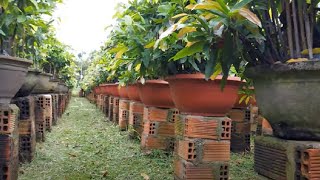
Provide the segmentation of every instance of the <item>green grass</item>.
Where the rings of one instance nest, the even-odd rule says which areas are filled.
[[[36,156],[32,163],[23,165],[20,170],[19,179],[33,180],[54,179],[64,179],[68,180],[79,179],[143,179],[142,174],[148,175],[152,179],[172,179],[173,175],[172,166],[173,158],[161,152],[157,151],[145,156],[140,150],[140,145],[135,141],[129,140],[127,132],[119,132],[119,129],[111,123],[105,121],[104,115],[85,99],[77,98],[73,98],[69,107],[60,121],[58,126],[54,127],[52,133],[47,134],[46,142],[41,144],[37,144]]]
[[[29,164],[24,164],[20,170],[19,179],[26,180],[44,180],[48,179],[59,180],[114,179],[143,179],[147,176],[153,180],[158,180],[173,179],[173,157],[161,151],[153,151],[149,156],[141,152],[139,142],[128,139],[128,132],[120,132],[118,127],[107,121],[104,115],[84,98],[77,98],[73,97],[71,101],[70,105],[63,117],[50,133],[46,134],[46,142],[37,144],[36,158]],[[247,154],[232,154],[231,159],[231,180],[252,180],[259,179],[253,170],[253,153]]]

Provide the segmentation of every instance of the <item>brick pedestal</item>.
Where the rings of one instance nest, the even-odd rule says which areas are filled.
[[[31,162],[34,156],[36,144],[35,122],[35,98],[32,96],[28,97],[17,98],[12,101],[15,104],[19,107],[20,111],[20,117],[18,125],[19,133],[19,137],[20,141],[19,146],[19,158],[20,162]]]
[[[141,137],[143,130],[143,120],[144,104],[140,103],[141,102],[136,102],[132,101],[131,103],[130,101],[129,114],[129,136],[132,138],[141,138]]]
[[[126,130],[128,129],[129,113],[130,102],[129,100],[121,99],[120,98],[119,105],[119,126],[120,130]]]
[[[119,124],[119,100],[121,100],[117,97],[114,97],[113,100],[113,104],[112,109],[113,107],[113,111],[112,116],[113,114],[112,120],[115,124]]]
[[[255,168],[254,166],[255,171],[264,176],[270,179],[277,179],[281,180],[283,179],[306,180],[320,179],[320,142],[302,141],[293,141],[285,140],[273,137],[260,136],[256,137],[255,144],[255,156],[254,154]]]
[[[57,124],[58,120],[58,116],[59,102],[58,103],[59,99],[59,95],[57,94],[52,94],[52,124],[55,125]]]
[[[15,105],[0,105],[0,179],[5,180],[17,180],[18,176],[19,164],[19,137],[18,126],[19,108]]]
[[[143,131],[141,139],[141,147],[143,150],[147,150],[158,149],[172,151],[174,146],[175,139],[175,135],[174,124],[177,118],[178,118],[179,112],[175,109],[166,109],[151,107],[146,107],[144,108],[143,119]]]
[[[175,179],[216,179],[227,180],[229,176],[230,146],[231,130],[232,120],[226,117],[209,117],[185,115],[180,115],[180,117],[175,124],[176,136],[177,140],[175,150],[175,160],[174,169]]]
[[[38,142],[40,141],[44,141],[45,139],[45,131],[47,130],[51,130],[52,124],[52,99],[51,95],[36,95],[35,98],[36,105],[35,110],[35,114],[36,134],[36,138]]]
[[[231,120],[232,118],[231,145],[231,151],[234,152],[243,152],[250,151],[251,147],[250,146],[251,123],[250,122],[251,116],[251,112],[249,108],[244,108],[242,109],[232,109],[228,114]]]
[[[112,96],[111,95],[108,99],[108,105],[109,103],[108,108],[108,116],[107,116],[109,120],[109,121],[113,121],[113,107],[114,97]]]

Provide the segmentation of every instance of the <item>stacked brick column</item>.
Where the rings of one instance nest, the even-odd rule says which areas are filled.
[[[59,104],[59,95],[57,94],[52,94],[52,124],[55,125],[57,124],[58,120],[58,116],[59,112],[58,114]]]
[[[164,109],[152,107],[146,107],[144,108],[143,119],[143,127],[144,127],[141,139],[141,148],[144,150],[148,150],[157,149],[166,150],[170,151],[173,150],[175,139],[175,135],[174,124],[177,119],[179,115],[179,112],[175,109]]]
[[[119,101],[119,126],[120,130],[126,130],[128,129],[129,113],[130,102],[129,100],[121,99]]]
[[[37,95],[36,97],[35,95],[36,101],[36,108],[35,112],[36,118],[36,137],[37,141],[44,141],[45,139],[45,131],[47,130],[51,130],[52,120],[52,99],[51,95]]]
[[[177,141],[175,151],[175,160],[174,167],[175,179],[212,179],[227,180],[229,176],[230,147],[231,129],[231,119],[224,117],[209,117],[186,115],[181,115],[179,119],[176,123],[176,133]]]
[[[143,120],[144,104],[137,102],[132,101],[130,102],[129,113],[129,136],[132,138],[137,138],[138,136],[140,139],[143,131]]]
[[[113,109],[114,97],[112,96],[111,95],[108,99],[108,105],[109,103],[108,108],[108,119],[111,121],[113,121]]]
[[[257,136],[255,142],[255,171],[262,175],[271,179],[282,179],[305,180],[312,180],[320,178],[320,142],[304,141],[297,141],[285,140],[273,137],[263,136]]]
[[[251,133],[250,125],[251,125],[250,121],[251,117],[251,113],[250,109],[244,108],[240,109],[232,109],[228,114],[231,119],[232,119],[231,144],[231,151],[234,152],[243,152],[250,151],[250,131]]]
[[[19,110],[16,105],[0,105],[0,179],[7,180],[14,180],[18,178],[19,160],[19,135],[18,124]]]
[[[14,99],[13,102],[19,107],[20,111],[20,117],[18,125],[19,127],[19,141],[20,139],[19,148],[19,156],[20,162],[31,162],[34,156],[36,144],[35,122],[35,101],[33,96],[28,96],[30,97],[25,97]]]
[[[112,120],[115,124],[119,124],[119,103],[120,99],[118,97],[114,97],[113,100],[112,109],[113,107]]]

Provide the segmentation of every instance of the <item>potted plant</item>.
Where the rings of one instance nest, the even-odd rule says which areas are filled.
[[[256,47],[261,49],[262,45],[257,42],[245,42],[244,47],[247,51],[245,55],[250,64],[246,71],[246,75],[253,79],[257,101],[262,114],[270,123],[276,136],[287,139],[306,140],[320,140],[320,123],[316,120],[318,113],[315,106],[320,100],[317,94],[319,66],[320,68],[319,57],[316,50],[320,47],[319,40],[319,1],[303,1],[280,1],[276,3],[267,2],[259,6],[264,6],[264,10],[258,8],[254,11],[262,21],[262,30],[266,39],[263,43],[265,48],[259,51]]]
[[[162,41],[170,41],[174,44],[182,43],[184,47],[168,60],[175,62],[179,61],[182,62],[178,67],[176,72],[171,72],[171,76],[166,78],[170,85],[171,92],[176,106],[182,113],[207,116],[224,116],[233,106],[238,96],[238,88],[242,83],[240,77],[236,77],[230,73],[231,66],[238,72],[245,64],[238,60],[240,56],[237,50],[233,53],[227,52],[231,49],[235,49],[237,34],[233,34],[232,28],[237,29],[241,29],[247,33],[247,37],[260,38],[255,31],[259,31],[260,20],[254,21],[242,14],[243,10],[251,15],[255,15],[249,9],[245,7],[250,1],[240,1],[237,3],[230,3],[219,1],[205,1],[188,5],[184,8],[190,10],[179,14],[177,14],[171,18],[177,21],[166,29],[160,36],[155,45],[156,48]],[[190,64],[189,68],[185,67]]]
[[[131,2],[129,6],[123,13],[119,13],[117,17],[119,22],[116,27],[111,36],[110,52],[114,54],[115,65],[114,68],[121,72],[119,78],[120,85],[131,84],[129,88],[134,90],[133,99],[137,100],[141,99],[144,104],[148,106],[170,108],[174,107],[170,93],[168,83],[159,79],[162,75],[163,66],[155,59],[159,59],[161,55],[159,50],[153,50],[152,46],[154,43],[155,37],[163,24],[158,16],[159,11],[165,11],[159,7],[160,3],[144,1],[139,2]],[[137,93],[139,91],[140,98],[138,98]],[[155,91],[158,95],[153,95]],[[125,35],[130,33],[130,36]],[[139,83],[136,82],[140,79]]]

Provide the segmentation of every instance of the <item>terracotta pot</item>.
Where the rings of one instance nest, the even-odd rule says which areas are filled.
[[[168,83],[169,81],[172,97],[174,102],[176,106],[182,114],[196,115],[203,116],[224,116],[232,108],[235,103],[238,96],[238,90],[241,83],[240,78],[236,77],[229,77],[223,91],[221,91],[221,82],[222,76],[218,76],[215,80],[210,80],[206,81],[204,74],[181,74],[179,75],[172,76],[167,79]]]
[[[101,94],[106,95],[110,95],[110,89],[109,85],[111,84],[102,84],[100,85],[101,93]]]
[[[129,99],[127,91],[127,87],[119,86],[118,88],[119,94],[122,99]]]
[[[246,69],[246,76],[252,78],[254,83],[256,97],[258,106],[261,113],[271,124],[275,136],[285,139],[300,140],[320,140],[320,126],[318,105],[320,104],[320,98],[319,94],[320,90],[320,61],[311,61],[285,64],[280,63],[269,66],[259,66]]]
[[[139,89],[137,84],[132,84],[134,85],[128,85],[127,87],[127,91],[129,99],[133,101],[137,101],[139,102],[141,101],[139,93]]]
[[[119,97],[119,93],[118,86],[120,85],[116,84],[111,84],[110,87],[110,92],[112,96]]]
[[[17,58],[9,56],[0,55],[0,104],[9,104],[11,100],[19,90],[25,81],[25,79],[28,69],[29,66],[32,65],[32,61],[27,60],[25,59]]]
[[[148,80],[144,85],[139,83],[138,85],[139,89],[139,95],[141,100],[146,106],[153,107],[171,108],[175,107],[171,97],[170,90],[168,82],[161,80]]]
[[[41,71],[34,69],[29,69],[24,83],[17,93],[16,93],[15,97],[24,97],[29,96],[34,88],[40,81],[40,80],[38,76],[41,72]]]

